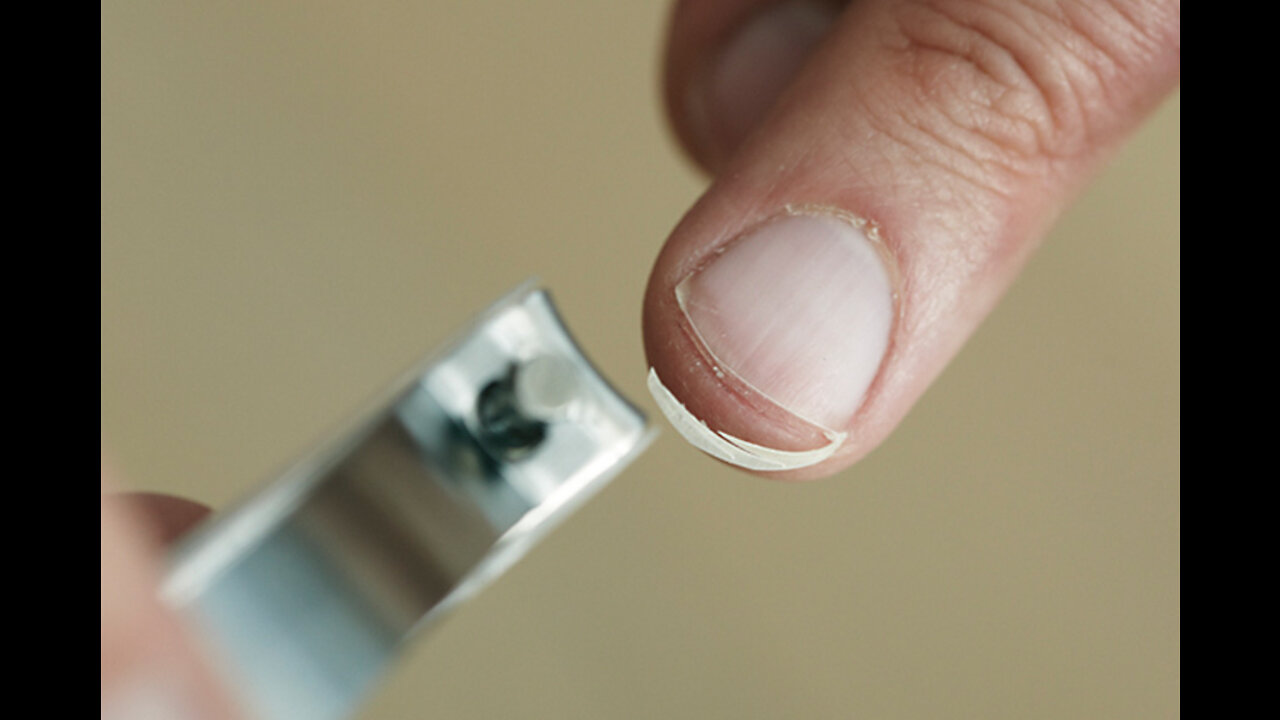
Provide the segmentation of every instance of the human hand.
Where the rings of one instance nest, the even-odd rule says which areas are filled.
[[[678,138],[694,160],[716,176],[712,185],[676,227],[655,264],[644,301],[644,336],[655,398],[678,430],[699,448],[733,464],[788,480],[827,476],[852,464],[884,440],[994,305],[1061,210],[1180,79],[1180,2],[1171,0],[854,0],[842,9],[816,2],[681,0],[674,11],[666,59],[666,101]]]

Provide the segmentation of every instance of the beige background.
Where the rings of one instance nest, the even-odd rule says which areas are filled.
[[[411,650],[363,713],[362,718],[1168,718],[1179,713],[1179,110],[1175,97],[1068,214],[1003,303],[888,443],[854,469],[823,483],[788,487],[738,475],[688,448],[669,430],[637,464],[501,581]],[[657,68],[665,8],[662,2],[109,2],[102,8],[102,423],[106,446],[132,484],[223,504],[267,477],[480,309],[528,275],[538,275],[552,289],[570,326],[606,373],[648,409],[638,317],[647,270],[664,236],[705,185],[674,148],[657,105]]]

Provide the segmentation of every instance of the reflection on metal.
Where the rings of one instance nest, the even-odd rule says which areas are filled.
[[[176,552],[162,593],[205,634],[249,710],[262,720],[346,718],[405,639],[466,599],[510,566],[540,537],[630,462],[650,440],[644,417],[596,372],[566,332],[545,292],[526,286],[490,308],[461,340],[407,378],[361,422],[240,505],[214,518]]]

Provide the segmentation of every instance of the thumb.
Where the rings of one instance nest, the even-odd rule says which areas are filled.
[[[1180,9],[1177,0],[1145,0],[1118,4],[1103,0],[858,0],[843,11],[797,14],[754,0],[741,0],[738,13],[710,0],[686,0],[676,12],[667,76],[669,102],[686,149],[719,176],[673,232],[655,264],[645,297],[644,336],[654,397],[679,432],[705,452],[746,469],[796,480],[829,475],[857,461],[887,436],[994,305],[1056,216],[1129,133],[1177,83],[1180,63]],[[772,68],[767,82],[744,82],[753,68]],[[791,68],[793,76],[778,78],[777,67]]]

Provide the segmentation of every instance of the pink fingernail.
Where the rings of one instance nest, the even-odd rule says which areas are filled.
[[[838,431],[847,427],[877,374],[888,345],[895,315],[894,286],[874,226],[840,211],[824,208],[789,208],[785,214],[768,221],[735,240],[676,287],[677,298],[692,327],[718,365],[717,372],[729,372],[789,412],[820,427]]]

